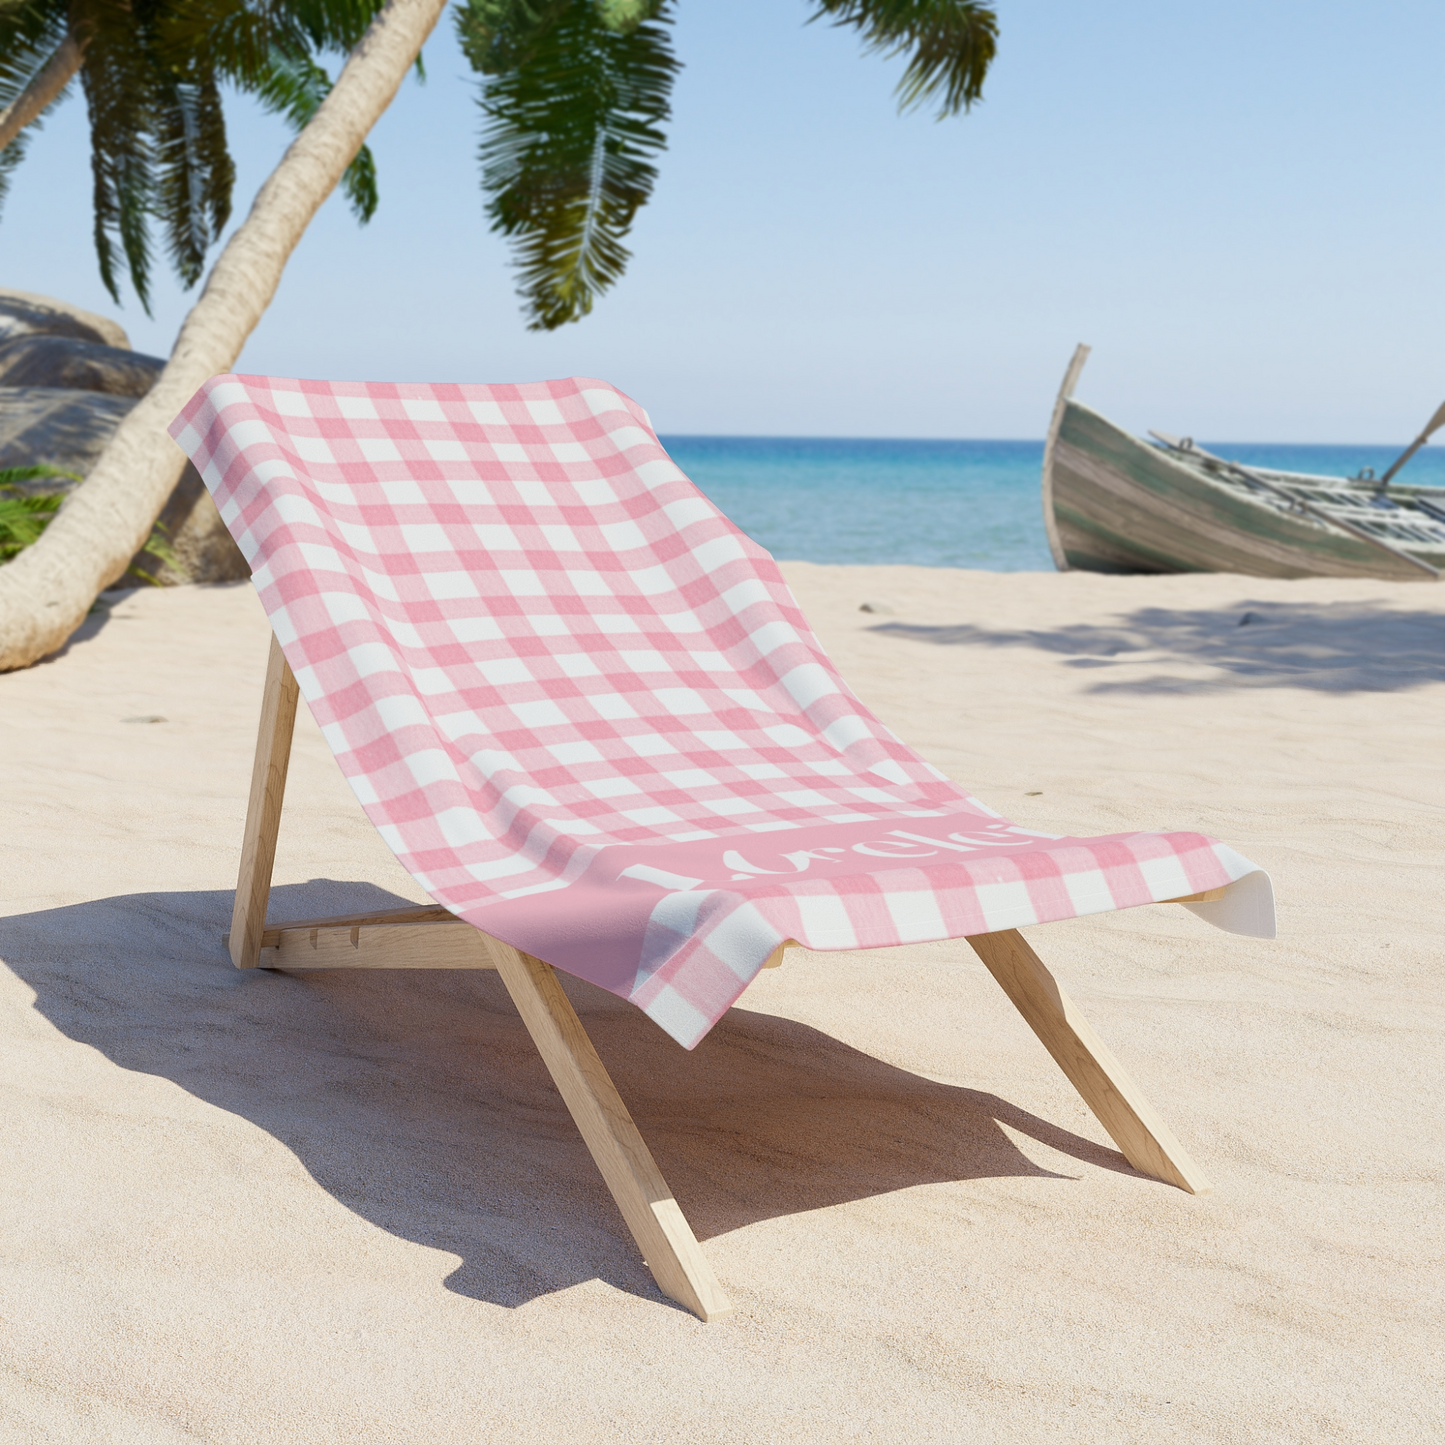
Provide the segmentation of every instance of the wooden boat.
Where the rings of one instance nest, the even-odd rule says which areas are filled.
[[[1318,476],[1247,466],[1212,455],[1189,439],[1151,432],[1153,443],[1136,438],[1071,397],[1089,348],[1081,345],[1072,360],[1054,410],[1044,454],[1043,504],[1049,542],[1057,567],[1115,573],[1220,571],[1272,577],[1326,576],[1438,581],[1445,566],[1445,489],[1400,485],[1393,476],[1445,420],[1445,405],[1401,458],[1380,478]]]

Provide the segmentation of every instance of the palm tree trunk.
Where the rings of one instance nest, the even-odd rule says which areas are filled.
[[[38,541],[0,569],[0,671],[27,666],[61,646],[83,620],[98,593],[122,575],[149,534],[182,470],[185,459],[165,428],[206,379],[230,369],[279,285],[284,266],[315,212],[332,191],[372,127],[389,104],[445,6],[447,0],[389,0],[345,64],[335,86],[262,187],[245,222],[230,238],[180,331],[169,361],[151,389],[124,419],[83,485],[77,488]]]
[[[0,152],[4,149],[54,101],[80,68],[85,48],[71,32],[65,38],[12,104],[0,113]]]

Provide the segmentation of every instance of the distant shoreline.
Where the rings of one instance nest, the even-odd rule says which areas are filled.
[[[828,565],[911,565],[1005,572],[1054,570],[1040,508],[1043,440],[839,438],[662,433],[660,439],[683,471],[745,532],[775,555]],[[1205,443],[1217,453],[1276,469],[1352,477],[1364,466],[1380,471],[1399,453],[1396,447]],[[1408,479],[1445,485],[1445,448],[1425,449],[1410,465]]]
[[[687,443],[788,443],[1001,446],[1043,446],[1045,438],[967,437],[920,437],[864,436],[778,433],[695,433],[667,431],[656,434],[665,445],[672,441]],[[1200,444],[1221,455],[1242,455],[1245,451],[1260,448],[1299,451],[1364,451],[1388,453],[1391,459],[1403,449],[1405,442],[1355,442],[1233,441],[1199,438]],[[1438,449],[1445,458],[1445,446]]]

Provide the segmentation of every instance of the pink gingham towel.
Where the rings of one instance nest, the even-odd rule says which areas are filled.
[[[1274,908],[1268,878],[1234,850],[1195,833],[1131,833],[1084,839],[1024,830],[993,813],[903,744],[861,704],[831,666],[769,554],[742,534],[671,462],[642,408],[607,383],[584,378],[516,385],[334,383],[231,375],[208,381],[170,428],[199,469],[240,549],[303,695],[363,807],[391,849],[432,898],[478,928],[634,1002],[686,1048],[698,1043],[784,938],[821,950],[869,948],[976,934],[1138,905],[1231,885],[1223,900],[1190,906],[1223,928],[1272,937]]]

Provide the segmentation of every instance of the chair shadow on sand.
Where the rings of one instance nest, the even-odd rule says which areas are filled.
[[[1331,693],[1402,690],[1445,680],[1445,611],[1408,611],[1371,602],[1295,603],[1244,600],[1228,608],[1196,609],[1141,608],[1122,617],[1116,626],[1084,624],[1025,631],[994,630],[976,625],[932,626],[888,622],[868,630],[884,636],[948,646],[1029,647],[1062,655],[1067,666],[1101,672],[1088,692],[1146,695],[1215,692],[1232,688],[1286,686]],[[1140,673],[1128,669],[1168,667],[1172,663],[1217,668],[1219,677],[1204,679]]]
[[[93,1047],[121,1068],[157,1075],[263,1129],[295,1154],[314,1180],[344,1206],[398,1237],[461,1256],[446,1286],[464,1296],[511,1307],[597,1276],[631,1293],[662,1300],[496,973],[468,971],[341,971],[300,975],[234,970],[218,939],[229,923],[230,891],[128,895],[0,919],[0,959],[36,992],[36,1009],[67,1037]],[[1120,1155],[980,1091],[944,1085],[894,1067],[806,1025],[735,1007],[692,1054],[682,1051],[639,1011],[588,984],[567,979],[568,990],[637,1123],[701,1240],[763,1221],[930,1183],[1015,1175],[1071,1180],[1031,1164],[1000,1127],[1001,1123],[1095,1167],[1133,1174]],[[272,889],[272,917],[319,916],[406,903],[376,886],[319,880]]]

